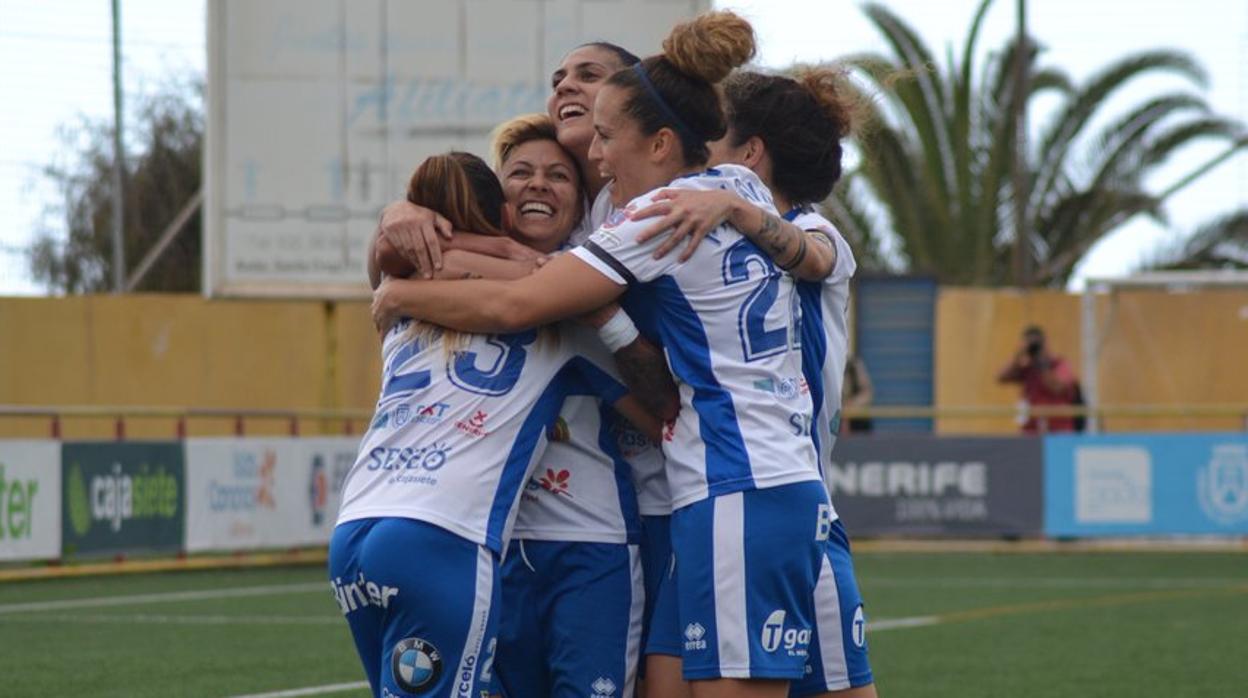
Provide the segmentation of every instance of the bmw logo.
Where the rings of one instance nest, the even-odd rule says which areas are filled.
[[[392,673],[399,688],[408,693],[421,693],[435,685],[442,671],[442,660],[439,652],[431,643],[419,638],[407,638],[400,641],[395,647],[392,653]]]

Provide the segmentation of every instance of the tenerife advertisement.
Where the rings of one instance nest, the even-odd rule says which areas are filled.
[[[62,445],[62,519],[63,551],[66,556],[142,552],[176,551],[182,549],[184,508],[184,469],[182,444],[178,442],[67,442]]]
[[[1046,495],[1045,530],[1051,536],[1191,535],[1226,534],[1240,536],[1248,534],[1248,433],[1206,434],[1069,436],[1047,436],[1045,445]]]
[[[1042,525],[1042,495],[1043,485],[1041,440],[1027,437],[989,438],[946,438],[901,435],[838,439],[826,477],[833,504],[851,535],[954,535],[987,536],[1040,535]]]
[[[331,534],[341,493],[341,484],[356,455],[358,438],[200,438],[187,440],[187,551],[252,549],[326,544]]]
[[[48,440],[13,440],[0,442],[0,560],[28,560],[56,558],[60,556],[61,532],[61,450],[59,442]]]

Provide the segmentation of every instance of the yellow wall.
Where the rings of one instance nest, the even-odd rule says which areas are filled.
[[[279,409],[370,408],[376,399],[378,341],[364,303],[329,304],[318,302],[211,301],[195,296],[167,295],[0,299],[0,404],[41,405],[104,405]],[[64,420],[63,433],[68,438],[110,438],[114,432],[113,419],[71,418]],[[175,435],[175,420],[167,418],[127,419],[127,436],[165,438]],[[0,418],[0,436],[49,434],[49,420]],[[233,433],[233,419],[194,418],[187,427],[192,435]],[[281,434],[290,429],[287,421],[254,419],[247,422],[248,434]],[[300,426],[305,433],[341,432],[345,424],[303,421]]]
[[[1097,299],[1097,314],[1102,342],[1098,370],[1102,405],[1163,405],[1248,403],[1248,289],[1181,292],[1158,290],[1124,291]],[[943,288],[936,307],[936,406],[994,405],[1013,406],[1019,402],[1019,386],[997,384],[994,377],[1019,348],[1021,330],[1032,323],[1046,328],[1050,350],[1068,359],[1077,374],[1082,374],[1081,298],[1077,295],[1048,290],[1022,292],[1015,290]],[[1119,417],[1106,420],[1105,427],[1110,431],[1243,429],[1243,419],[1234,417]],[[1014,433],[1018,424],[1010,417],[986,418],[944,418],[937,420],[937,431],[944,433]]]
[[[375,403],[380,372],[379,343],[365,302],[207,300],[189,294],[0,299],[0,404],[59,406],[96,405],[289,409],[343,408],[369,411]],[[1102,402],[1116,404],[1204,404],[1248,402],[1248,289],[1192,292],[1130,291],[1098,302],[1099,323],[1105,338],[1100,363]],[[1080,298],[1063,292],[946,288],[939,292],[936,323],[936,405],[941,406],[985,405],[1015,406],[1019,388],[996,384],[995,375],[1018,348],[1020,330],[1031,323],[1046,327],[1051,347],[1081,372]],[[1241,418],[1113,418],[1106,425],[1112,431],[1147,429],[1241,429]],[[941,433],[1012,433],[1018,428],[1012,418],[950,418],[936,420]],[[66,418],[61,429],[66,438],[112,438],[115,425],[109,418]],[[172,438],[177,431],[173,418],[128,418],[126,435],[137,438]],[[0,437],[49,435],[48,419],[0,417]],[[235,426],[231,418],[195,418],[188,425],[190,435],[230,434]],[[247,434],[284,434],[290,428],[287,421],[248,419]],[[302,433],[343,433],[344,420],[302,420]],[[365,425],[357,420],[352,427],[357,434]]]

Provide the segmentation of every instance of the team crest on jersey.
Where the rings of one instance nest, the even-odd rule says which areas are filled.
[[[400,689],[408,693],[420,694],[433,687],[442,673],[443,663],[440,653],[433,644],[419,638],[407,638],[400,641],[394,648],[391,659],[393,676]]]
[[[486,422],[489,414],[481,410],[475,410],[473,416],[467,420],[461,420],[456,422],[456,428],[460,431],[468,435],[478,438],[486,436],[490,433],[486,430]]]
[[[662,435],[664,442],[670,442],[674,441],[676,423],[675,419],[664,423]]]
[[[565,443],[570,441],[570,430],[566,422],[562,417],[558,417],[548,430],[547,435],[548,441],[553,442]]]
[[[570,471],[563,469],[557,472],[548,467],[545,474],[540,479],[540,486],[544,489],[556,495],[563,495],[569,498],[573,498],[569,490],[570,476]]]

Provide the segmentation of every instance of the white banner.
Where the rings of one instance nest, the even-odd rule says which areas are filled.
[[[43,440],[0,441],[0,560],[20,560],[60,558],[61,530],[61,446],[58,441]]]
[[[186,441],[187,477],[187,514],[186,547],[188,551],[252,549],[327,544],[336,516],[343,478],[356,457],[358,437],[320,437],[316,438],[193,438]]]

